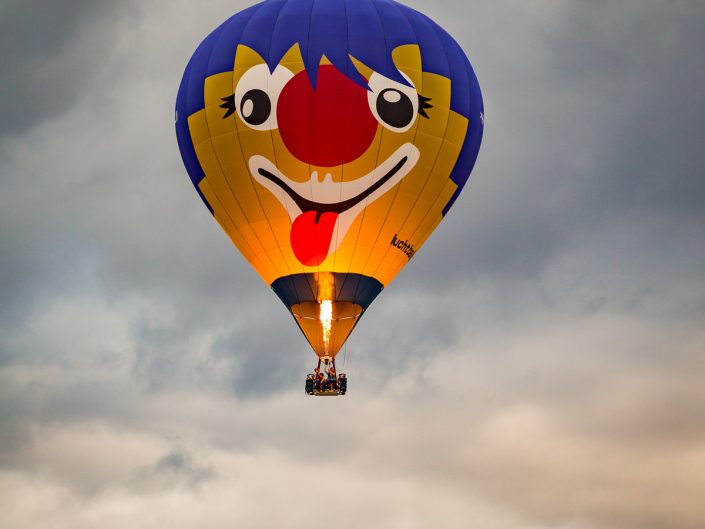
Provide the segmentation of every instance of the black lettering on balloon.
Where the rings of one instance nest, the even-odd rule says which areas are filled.
[[[402,251],[406,255],[409,261],[415,255],[416,251],[411,243],[405,240],[401,240],[397,238],[398,234],[395,234],[390,244],[392,246]]]

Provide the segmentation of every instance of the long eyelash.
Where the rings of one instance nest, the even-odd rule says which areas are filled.
[[[418,111],[420,115],[426,118],[430,118],[426,111],[426,110],[434,107],[429,103],[432,100],[419,94],[419,109]]]
[[[224,103],[218,106],[227,110],[223,118],[224,119],[228,118],[236,112],[235,97],[234,93],[231,95],[221,99]]]

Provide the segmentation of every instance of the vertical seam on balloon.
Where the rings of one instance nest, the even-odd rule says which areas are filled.
[[[211,140],[212,148],[221,173],[231,193],[235,202],[242,212],[245,219],[249,222],[246,214],[235,194],[226,175],[215,147],[212,143],[212,138]],[[213,47],[206,63],[206,68],[202,81],[205,85],[206,78],[213,54],[213,51],[222,38],[222,34],[226,32],[224,27],[219,36],[217,37]],[[253,229],[253,234],[264,252],[264,254],[271,265],[272,271],[276,274],[276,267],[258,236]],[[238,233],[241,233],[237,226],[237,224],[230,214],[230,213],[224,206],[223,209]],[[209,138],[211,138],[210,131],[210,127],[208,121],[205,102],[205,97],[204,100],[204,109],[203,109],[206,119],[206,127],[209,133]],[[218,198],[218,202],[223,206],[223,204]],[[256,252],[253,249],[253,252],[256,256]],[[244,236],[243,239],[247,240]]]
[[[208,70],[208,66],[213,53],[215,46],[220,38],[219,34],[214,45],[207,57],[207,60],[205,60],[205,68],[202,81],[198,81],[204,83],[205,83],[206,77]],[[242,235],[230,213],[224,206],[223,210],[228,218],[229,218],[236,231]],[[220,170],[229,186],[229,181],[228,183],[224,172],[216,151],[213,146],[214,153]],[[206,119],[206,127],[209,133],[209,139],[210,137],[210,129],[208,125],[207,114],[205,110],[205,96],[204,98],[204,104],[203,111],[205,115]],[[190,83],[188,83],[186,87],[186,95],[188,96],[190,89]],[[272,268],[275,272],[277,270],[272,261]],[[190,75],[190,77],[194,75],[193,69]],[[237,199],[233,192],[233,196],[237,203]],[[264,251],[264,248],[258,238],[258,240]],[[204,169],[204,178],[208,178],[205,174],[205,170]],[[256,255],[256,253],[253,248],[253,255]],[[243,240],[248,241],[243,235]],[[224,31],[224,27],[221,31],[221,35]],[[218,200],[218,201],[222,207],[222,202]],[[188,120],[189,115],[185,118]],[[191,132],[189,126],[189,133]],[[194,151],[196,147],[194,144]],[[250,248],[252,247],[247,243]],[[268,259],[270,257],[267,255]],[[256,269],[255,271],[259,273]],[[200,159],[199,164],[200,166]],[[265,254],[266,256],[266,249]],[[231,191],[232,194],[232,188]],[[217,194],[216,197],[217,200]]]
[[[404,228],[409,218],[430,180],[433,174],[439,158],[443,150],[443,145],[448,132],[448,127],[452,110],[450,108],[450,100],[449,102],[449,109],[440,146],[436,154],[433,164],[428,172],[426,179],[423,185],[403,222],[401,224],[399,230],[400,231]],[[392,247],[388,248],[376,269],[374,271],[375,274],[379,271],[380,267],[385,260]],[[446,61],[448,63],[447,53],[440,38],[439,43],[443,49]],[[409,19],[407,15],[403,10],[399,9],[402,14],[408,21]],[[448,79],[451,81],[451,92],[450,96],[452,100],[452,94],[453,86],[452,79]],[[416,35],[416,31],[412,23],[409,21],[411,27]],[[425,16],[419,13],[419,16],[423,17],[422,19],[426,24]],[[396,3],[392,2],[393,5],[398,8]]]
[[[412,235],[416,235],[419,230],[424,223],[428,218],[430,214],[430,210],[421,220]],[[463,57],[464,53],[457,42],[453,42],[456,53],[462,54],[461,58]],[[462,153],[465,142],[465,137],[462,145],[460,145],[460,152],[458,158],[455,163],[453,169],[457,165],[459,157]],[[468,72],[467,65],[463,69],[463,73],[466,77],[468,81],[470,81],[470,77]],[[466,135],[470,133],[470,122],[471,118],[469,115],[465,118],[468,120],[468,127],[466,133]],[[434,205],[436,200],[442,195],[443,189],[441,190],[434,200]],[[459,115],[465,117],[461,112],[455,112]],[[438,29],[434,28],[434,32],[438,33]],[[461,186],[456,183],[456,184],[460,190]],[[468,107],[467,111],[468,115],[470,110]],[[451,181],[449,174],[448,180]],[[470,86],[470,82],[468,82],[468,86]],[[447,56],[447,50],[446,53]]]
[[[314,87],[308,71],[310,64],[309,58],[310,50],[311,28],[313,24],[316,2],[316,0],[312,1],[309,22],[309,26],[307,34],[306,57],[304,60],[304,64],[307,76],[313,92],[318,90],[320,62],[322,57],[317,57],[317,62],[314,66],[316,69],[315,76],[316,82]],[[318,299],[319,289],[318,284],[318,280],[320,276],[320,262],[316,266],[316,291],[314,294],[314,299]],[[307,129],[308,139],[307,143],[308,149],[308,162],[310,158],[312,139],[311,135],[312,131],[310,125]],[[309,162],[309,174],[310,194],[313,200],[313,187],[312,166]],[[306,102],[307,110],[306,115],[309,116],[308,99],[307,95]]]
[[[461,150],[461,155],[463,152],[470,153],[475,152],[475,157],[470,166],[464,181],[461,183],[457,183],[458,187],[454,195],[455,198],[451,197],[442,210],[441,214],[443,218],[447,215],[467,183],[468,184],[470,175],[477,160],[479,153],[479,147],[481,143],[484,129],[484,125],[481,121],[477,134],[470,138],[470,142],[464,141]],[[480,103],[480,111],[484,118],[484,111],[480,86],[471,64],[459,44],[455,41],[455,48],[464,64],[464,70],[468,80],[469,88],[473,83],[473,79],[476,86]],[[468,136],[470,133],[470,124],[472,120],[471,116],[472,102],[473,101],[469,100],[467,111],[468,127]],[[451,177],[458,164],[456,164],[451,173]],[[479,114],[475,119],[480,120]]]
[[[195,161],[202,173],[201,177],[197,182],[185,160],[184,161],[189,178],[196,191],[212,215],[215,215],[214,209],[203,194],[198,186],[205,177],[205,173],[198,159],[188,123],[188,94],[193,65],[193,58],[203,45],[203,42],[201,42],[187,64],[181,83],[177,92],[176,111],[176,120],[175,125],[178,145],[183,160],[184,156],[184,150],[188,151],[187,147],[182,148],[184,142],[188,141],[192,151]],[[181,125],[178,118],[179,110],[183,110],[183,115],[181,119]],[[182,103],[182,109],[179,108],[179,99]],[[184,140],[181,136],[187,136]],[[192,164],[194,159],[190,159]]]
[[[310,83],[310,79],[308,69],[309,62],[308,59],[312,22],[316,0],[312,0],[309,15],[309,24],[307,34],[307,39],[305,49],[299,44],[300,51],[305,73]],[[313,300],[317,299],[318,289],[317,283],[315,292],[307,276],[305,276],[306,284],[311,292]],[[311,176],[312,174],[312,167],[308,160],[306,162],[308,166],[308,175],[310,187],[310,193],[313,198],[313,185]],[[307,140],[307,145],[310,151],[311,138],[309,133]],[[308,98],[305,99],[306,113],[308,116]],[[301,303],[301,299],[299,297],[299,303]],[[306,57],[303,56],[305,51]],[[293,228],[293,221],[292,223],[292,230]]]
[[[374,242],[371,247],[373,252],[379,242],[382,232],[387,222],[387,220],[396,200],[397,195],[401,186],[401,182],[394,186],[394,196],[391,203],[390,209],[388,210],[382,223],[380,229]],[[418,114],[415,117],[417,122],[412,145],[415,145],[416,138],[418,133],[418,120],[421,119]],[[372,254],[372,252],[370,252],[361,270],[364,271]],[[418,46],[419,39],[412,25],[409,23],[410,28],[414,34]],[[423,89],[423,74],[422,76],[422,86],[417,88],[415,87],[418,93],[422,93]],[[376,12],[380,20],[380,24],[382,24],[382,20],[376,5],[373,3]],[[385,38],[385,48],[387,48],[386,37]],[[393,61],[393,57],[390,56],[389,60]],[[382,258],[386,257],[386,251]],[[423,62],[421,70],[423,73]],[[375,276],[370,273],[371,278]],[[377,162],[379,162],[379,154],[378,158]],[[395,62],[394,65],[396,67]]]
[[[224,179],[236,203],[242,212],[247,222],[251,224],[250,220],[247,215],[244,208],[241,206],[236,194],[233,189],[228,178],[227,177],[217,151],[214,145],[213,146],[214,155]],[[277,266],[273,260],[254,229],[252,231],[255,238],[261,246],[265,256],[270,262],[274,273],[277,274]],[[204,108],[206,127],[212,142],[211,131],[205,104],[205,98],[204,101]],[[212,50],[208,57],[208,60],[206,64],[206,70],[202,82],[205,84],[208,67],[212,58]],[[223,31],[218,37],[214,46],[214,50],[222,37]],[[230,213],[226,211],[237,230],[237,225],[230,215]],[[248,22],[257,11],[255,9],[250,15]],[[246,22],[241,35],[247,24]],[[234,67],[233,69],[233,80],[234,78]],[[237,52],[237,46],[234,51]],[[233,56],[233,64],[234,62],[234,54]],[[237,132],[237,125],[235,129]],[[239,142],[239,135],[238,137],[238,144]]]
[[[429,211],[425,213],[412,233],[409,238],[411,239],[416,236],[420,228],[428,218],[431,213],[430,209]],[[441,149],[439,149],[439,156],[446,138],[448,130],[448,124],[450,120],[451,111],[455,113],[462,116],[463,115],[451,109],[449,104],[448,122],[447,120],[446,124],[446,128],[444,132],[444,136],[441,145]],[[445,189],[445,184],[439,191],[435,198],[430,202],[433,206]],[[444,45],[443,47],[444,53],[450,69],[450,62],[448,59],[448,51]],[[434,165],[429,173],[429,178],[435,168],[436,163],[438,159],[437,155]],[[404,228],[411,214],[409,214],[402,225],[400,230]],[[386,271],[391,269],[393,263],[390,263],[384,270]],[[426,237],[419,245],[416,249],[417,252],[423,243],[425,243]],[[438,33],[433,25],[431,27],[436,35],[438,35]],[[451,79],[451,90],[453,90],[452,81]],[[449,173],[447,180],[450,181],[450,175]],[[406,263],[403,263],[401,268],[403,268]],[[467,75],[467,71],[465,69],[464,74]],[[418,201],[418,196],[415,202],[415,205]],[[442,44],[442,41],[439,36],[439,40]],[[452,91],[451,93],[451,100],[452,98]],[[460,156],[460,152],[458,156]],[[456,163],[457,165],[457,158]],[[422,190],[423,193],[423,187]],[[413,211],[413,205],[412,208]]]
[[[332,270],[334,273],[336,269],[337,253],[341,243],[340,238],[340,217],[337,218],[336,225],[336,231],[335,238],[336,248],[333,254],[333,263]],[[345,23],[347,46],[347,50],[349,53],[350,48],[349,27],[347,4],[347,0],[342,0],[342,2],[345,14]],[[339,203],[342,199],[343,184],[345,180],[345,162],[341,166],[341,172],[339,186]],[[350,58],[348,53],[347,58],[348,62],[348,68],[355,67]],[[333,294],[336,301],[338,296],[334,285],[334,290]],[[342,291],[342,287],[344,284],[345,279],[343,278],[340,291]],[[346,101],[343,101],[343,106],[345,105]]]
[[[349,275],[352,264],[355,259],[355,253],[357,250],[357,244],[360,239],[360,234],[365,218],[365,210],[368,208],[364,207],[360,216],[360,227],[357,231],[357,233],[348,264],[348,269],[343,276],[343,281],[340,286],[340,291],[342,292]],[[375,163],[379,156],[379,152],[382,147],[382,139],[380,135],[379,145],[377,149],[377,156],[375,156]],[[348,22],[348,44],[350,43],[350,27]],[[347,0],[345,0],[345,16],[347,20]],[[348,59],[350,59],[350,51],[348,46]],[[353,62],[353,66],[356,70],[357,68]],[[379,131],[380,124],[378,124],[377,126]],[[372,178],[374,178],[374,174],[373,172]],[[356,218],[353,223],[357,220]],[[375,136],[377,135],[375,131]]]
[[[283,2],[281,7],[275,18],[274,23],[272,27],[272,36],[269,43],[269,48],[267,51],[267,57],[269,60],[272,47],[272,42],[274,33],[280,19],[283,10],[287,2]],[[269,128],[269,134],[270,142],[272,147],[272,151],[274,159],[274,163],[277,168],[279,167],[277,160],[277,154],[275,144],[273,137],[274,132],[272,128]],[[280,250],[284,259],[287,263],[287,268],[288,266],[291,276],[295,273],[304,273],[303,265],[300,266],[300,270],[296,269],[293,273],[291,269],[288,265],[288,261],[284,257],[284,252],[280,245]],[[283,197],[284,201],[283,203],[290,199],[284,190],[280,189],[281,196]],[[269,95],[269,88],[271,76],[267,76],[267,92]],[[275,114],[274,119],[278,118]],[[287,210],[287,219],[289,216]],[[268,63],[268,60],[264,62]],[[277,65],[275,69],[279,66]],[[269,65],[267,69],[269,70]],[[272,117],[270,115],[270,120]],[[270,192],[272,191],[266,190]],[[293,227],[293,220],[292,225]],[[278,128],[278,122],[277,125]],[[270,226],[271,229],[271,223]]]
[[[244,161],[246,165],[247,173],[250,181],[253,187],[260,207],[264,217],[275,241],[284,266],[289,273],[288,275],[293,275],[292,271],[286,258],[285,257],[274,230],[262,204],[262,200],[256,182],[253,182],[252,176],[249,171],[249,161],[246,159],[240,138],[239,130],[236,125],[239,147]],[[243,28],[243,34],[252,22],[252,16],[245,24]],[[235,69],[233,64],[233,93],[235,89]],[[277,13],[277,17],[281,10],[286,2],[282,2],[279,10]],[[266,188],[264,192],[269,192]]]
[[[428,210],[430,211],[426,212],[420,220],[418,224],[414,229],[414,230],[409,237],[409,239],[413,239],[418,233],[420,229],[424,224],[429,217],[432,211]],[[394,259],[380,272],[385,273],[394,269],[395,266],[397,266],[397,262],[403,258],[399,257],[398,259]],[[445,189],[445,185],[440,188],[439,192],[431,202],[432,207],[433,206]],[[416,251],[418,251],[428,238],[431,234],[433,229],[424,239],[419,241]],[[410,216],[408,215],[400,229],[404,228]],[[444,52],[447,59],[448,55],[447,48],[443,46]],[[443,141],[445,141],[447,134],[447,125],[444,134]],[[455,113],[462,116],[462,115],[449,108],[449,118],[451,111]],[[406,263],[402,263],[402,264],[399,270],[404,267]],[[450,176],[449,174],[447,180],[450,181]],[[435,28],[432,27],[437,35]],[[433,167],[432,170],[429,175],[433,172]],[[449,67],[450,69],[450,62]],[[457,158],[456,163],[457,165]],[[435,169],[435,162],[434,167]],[[439,152],[440,155],[440,149]]]
[[[253,188],[259,207],[262,211],[262,215],[266,221],[271,233],[274,240],[278,242],[270,223],[266,215],[256,186],[249,172],[249,167],[247,167],[248,162],[245,156],[242,146],[241,142],[240,131],[236,124],[234,131],[238,139],[238,146],[243,160],[246,166],[247,173],[250,184]],[[233,57],[232,88],[234,93],[235,87],[235,66],[234,64],[237,53],[237,46]],[[248,28],[251,22],[253,17],[259,10],[255,10],[247,21],[244,25],[241,33],[240,40],[242,35]],[[291,271],[285,258],[278,244],[277,245],[277,249],[278,249],[286,269],[289,270],[289,275],[291,275]],[[280,268],[277,267],[268,250],[262,245],[266,255],[268,256],[274,267],[275,273],[279,273],[276,271]],[[243,213],[246,219],[251,223],[252,222],[248,219],[243,208]],[[228,184],[233,194],[235,196],[229,181],[228,180]],[[216,157],[220,165],[220,160],[216,151]],[[253,228],[253,232],[258,240],[260,240]],[[233,119],[237,120],[237,117],[233,116]]]
[[[400,14],[406,21],[415,37],[421,58],[421,87],[416,87],[417,93],[423,93],[423,58],[420,47],[418,35],[413,25],[408,19],[405,14],[394,2],[389,2]],[[385,227],[391,211],[396,201],[402,181],[395,186],[395,190],[389,210],[386,215],[376,239],[372,247],[372,252],[376,248]],[[388,248],[384,253],[379,263],[370,274],[365,274],[374,278],[382,262],[384,262],[389,252]],[[418,121],[422,118],[417,114],[416,118],[417,122],[414,136],[413,145],[415,145],[419,130],[419,125]],[[371,256],[371,252],[362,269],[364,272]],[[424,183],[423,190],[431,174],[432,170],[428,174]]]
[[[244,256],[246,261],[250,262],[255,261],[259,262],[262,266],[264,271],[266,268],[266,264],[256,253],[252,248],[252,247],[247,240],[241,233],[238,229],[235,223],[228,213],[226,216],[230,221],[235,230],[235,232],[241,236],[244,242],[252,251],[252,259],[248,259]],[[225,211],[225,207],[218,197],[214,191],[214,199],[218,204],[221,208],[221,209]],[[253,262],[253,268],[255,268],[255,272],[259,274],[258,270],[254,266]],[[223,231],[226,231],[226,235],[228,235],[226,230],[223,227]],[[272,266],[272,270],[274,270],[273,265]],[[270,284],[266,282],[266,280],[265,283]]]
[[[359,216],[360,220],[360,224],[348,265],[348,269],[345,274],[341,288],[341,292],[349,276],[352,265],[355,260],[358,245],[363,228],[366,211],[368,203],[363,209]],[[371,174],[370,180],[374,180],[375,174],[381,150],[384,131],[384,127],[378,123],[378,130],[380,130],[380,137],[377,148],[377,153],[375,157],[375,166]],[[385,51],[386,49],[386,38],[384,35],[384,28],[378,14],[378,17],[382,35],[385,41]],[[359,280],[355,290],[355,294],[354,299],[356,299],[360,284]],[[372,0],[367,0],[370,6],[374,7]],[[363,267],[359,271],[359,275],[362,275]],[[357,220],[356,218],[353,223]]]
[[[313,298],[315,299],[316,295],[312,287],[310,282],[306,277],[308,273],[305,269],[303,263],[301,265],[301,272],[300,272],[305,279],[305,284],[309,289]],[[308,52],[308,43],[307,41],[305,49],[306,50],[302,49],[301,43],[299,43],[299,49],[304,66],[304,71],[308,72],[306,66],[308,61],[304,57],[304,51]],[[309,19],[308,40],[310,40],[311,22],[313,11],[313,6],[316,0],[311,0],[311,8],[309,14]],[[294,291],[296,294],[298,303],[301,303],[302,301],[298,294],[298,289],[294,286]],[[277,16],[275,23],[275,28],[277,23],[279,20],[279,16],[281,13],[281,9]],[[273,151],[275,155],[275,164],[276,162],[276,150],[273,144],[273,139],[272,144]],[[309,169],[308,173],[309,177],[311,173],[311,166],[312,165],[308,164]],[[292,274],[288,274],[292,277],[297,274]],[[289,235],[289,240],[291,240],[291,232]],[[272,136],[272,134],[270,130],[270,140]],[[270,52],[271,50],[271,39],[270,41]],[[282,141],[282,142],[286,148],[286,144]],[[293,226],[293,220],[292,222],[292,228]],[[298,260],[298,257],[294,257]],[[311,186],[311,191],[313,189]],[[243,156],[244,159],[244,153]]]

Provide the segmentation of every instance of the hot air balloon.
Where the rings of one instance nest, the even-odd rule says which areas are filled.
[[[483,105],[479,85],[469,61],[457,42],[430,18],[393,0],[267,0],[234,15],[210,33],[195,51],[185,70],[176,101],[176,134],[184,164],[199,196],[233,243],[287,307],[319,359],[315,374],[308,375],[306,389],[308,394],[345,394],[348,379],[335,372],[335,357],[369,305],[413,257],[448,212],[467,181],[478,154],[483,130]]]

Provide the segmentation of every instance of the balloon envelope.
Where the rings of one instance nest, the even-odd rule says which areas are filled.
[[[484,119],[481,92],[471,65],[456,41],[426,16],[392,0],[268,0],[234,15],[204,39],[187,65],[176,100],[176,131],[182,158],[198,194],[230,239],[291,312],[317,355],[334,357],[368,306],[417,252],[450,209],[468,179],[480,147]]]

